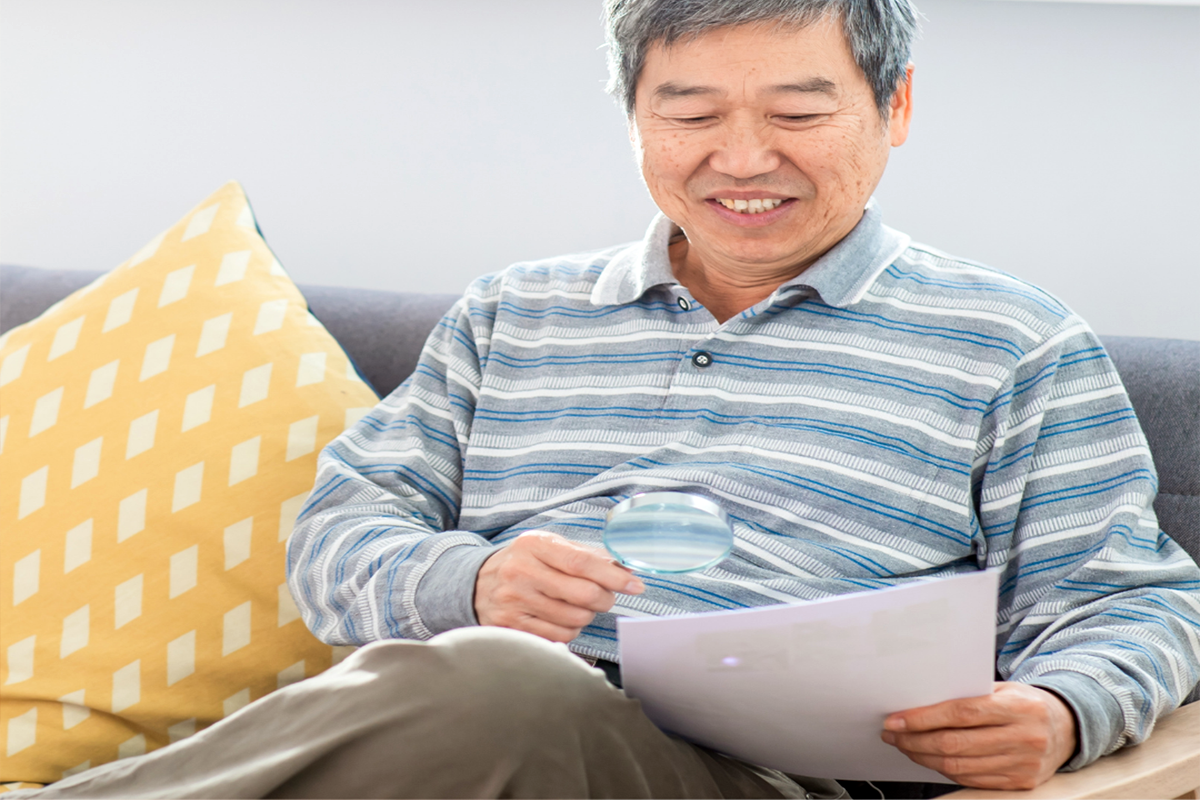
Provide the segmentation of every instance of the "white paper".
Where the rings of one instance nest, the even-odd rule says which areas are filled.
[[[746,761],[800,775],[841,779],[950,782],[941,775],[917,764],[880,739],[884,718],[890,713],[953,699],[991,694],[993,686],[998,571],[990,570],[792,605],[679,616],[617,619],[624,692],[641,700],[648,716],[662,729]]]

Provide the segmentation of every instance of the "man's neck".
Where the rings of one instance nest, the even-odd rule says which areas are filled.
[[[815,242],[809,255],[800,255],[800,261],[773,267],[758,265],[722,264],[718,256],[706,257],[677,227],[668,245],[669,258],[674,277],[721,323],[754,306],[770,296],[782,285],[803,273],[828,251],[853,231],[862,217],[862,211],[852,220],[846,220],[844,225],[829,232],[823,240]]]
[[[702,305],[722,324],[734,316],[754,306],[771,295],[779,286],[800,274],[810,264],[806,264],[780,272],[771,272],[760,274],[744,274],[706,267],[690,248],[688,240],[681,233],[673,238],[669,246],[669,255],[674,276],[690,293]]]

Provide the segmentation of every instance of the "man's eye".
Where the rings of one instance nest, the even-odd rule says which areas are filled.
[[[687,124],[704,123],[712,120],[714,118],[710,116],[697,116],[695,117],[682,117],[676,118],[678,121]]]
[[[777,118],[787,122],[806,122],[814,119],[819,115],[813,114],[805,114],[803,115],[781,115]]]

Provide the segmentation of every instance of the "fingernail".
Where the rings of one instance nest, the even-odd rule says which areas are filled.
[[[892,717],[885,720],[884,727],[886,731],[903,731],[907,729],[907,725],[906,720],[902,717]]]
[[[634,578],[627,582],[622,593],[631,594],[641,594],[644,590],[644,584],[638,579]]]

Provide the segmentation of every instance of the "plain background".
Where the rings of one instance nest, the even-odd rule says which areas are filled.
[[[298,282],[458,293],[474,277],[518,261],[639,239],[654,210],[633,164],[622,115],[601,89],[606,75],[597,0],[0,0],[0,261],[33,266],[102,270],[117,265],[230,177],[243,182],[272,249]],[[917,0],[926,18],[916,50],[916,115],[909,143],[896,151],[878,194],[887,222],[938,248],[1013,272],[1058,294],[1103,333],[1200,339],[1200,198],[1200,7],[1140,4]]]

